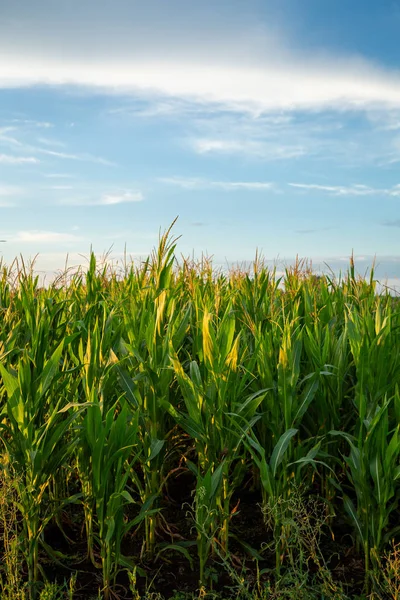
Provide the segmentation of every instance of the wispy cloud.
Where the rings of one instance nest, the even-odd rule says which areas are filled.
[[[40,121],[29,119],[21,119],[15,118],[10,120],[10,122],[33,127],[38,128],[49,129],[53,127],[55,126],[50,122],[46,121]]]
[[[199,132],[209,131],[211,135],[224,130],[233,131],[248,135],[254,139],[262,138],[265,133],[267,127],[280,129],[290,124],[295,119],[289,111],[275,111],[264,113],[257,110],[252,111],[239,106],[228,107],[223,103],[209,101],[204,103],[198,99],[190,99],[175,97],[148,97],[144,100],[138,95],[133,100],[106,111],[107,116],[118,117],[125,120],[129,119],[161,119],[165,121],[178,121],[182,123],[182,119],[189,120],[196,125]],[[312,128],[311,123],[307,129]]]
[[[107,166],[116,166],[116,163],[108,160],[101,157],[94,156],[90,154],[79,154],[67,153],[48,149],[39,147],[31,147],[35,152],[58,158],[75,161],[79,161],[96,163],[101,164]]]
[[[217,103],[203,103],[193,100],[181,98],[155,97],[144,100],[137,96],[134,101],[129,102],[107,111],[107,115],[119,116],[125,119],[128,117],[146,119],[162,118],[165,119],[182,119],[182,117],[200,118],[202,116],[220,112],[224,107]]]
[[[350,186],[332,186],[316,184],[290,183],[287,185],[305,191],[315,191],[324,192],[328,194],[339,196],[364,196],[377,195],[400,196],[400,184],[396,185],[391,188],[375,188],[361,184],[357,184]]]
[[[48,174],[44,174],[44,177],[52,179],[74,179],[75,177],[75,175],[67,173],[46,173]]]
[[[86,197],[73,197],[64,199],[60,202],[65,205],[80,206],[109,206],[130,203],[140,202],[144,200],[144,195],[139,191],[120,191],[100,194],[96,197],[84,196]]]
[[[89,153],[80,153],[66,152],[50,148],[51,146],[64,148],[65,144],[61,141],[40,137],[38,141],[48,147],[37,146],[37,143],[32,143],[26,140],[27,133],[26,129],[23,125],[20,127],[13,126],[0,128],[0,142],[15,151],[29,153],[35,155],[45,155],[65,160],[95,163],[107,166],[116,166],[115,162],[109,160],[99,156],[95,156]],[[33,157],[28,162],[39,162],[38,158]],[[15,157],[22,162],[26,162],[25,157]],[[13,136],[9,136],[10,132],[12,132]],[[9,155],[0,155],[4,157]]]
[[[31,157],[19,156],[4,154],[0,154],[0,163],[8,165],[13,165],[32,164],[36,164],[40,162],[36,157]]]
[[[52,231],[29,230],[27,231],[21,231],[17,232],[14,236],[10,236],[9,242],[28,243],[53,243],[72,242],[81,241],[82,238],[73,234],[69,233],[64,233]]]
[[[13,146],[22,146],[22,143],[18,140],[16,139],[15,134],[16,130],[18,129],[14,126],[9,126],[5,127],[1,127],[0,130],[0,143],[2,143],[2,145]],[[14,133],[11,137],[10,133]]]
[[[124,203],[138,202],[143,201],[144,197],[141,192],[131,192],[127,191],[122,193],[115,193],[107,194],[103,195],[100,201],[100,204],[105,205],[112,205]]]
[[[64,143],[58,140],[56,140],[44,137],[40,137],[36,140],[41,144],[43,144],[47,146],[63,148],[66,147]]]
[[[302,145],[287,146],[260,140],[244,139],[213,139],[201,138],[191,140],[191,144],[193,148],[197,153],[202,154],[216,153],[223,154],[239,154],[248,155],[266,160],[275,160],[297,158],[307,154],[308,150]]]
[[[377,153],[382,156],[382,146],[387,149],[387,140],[384,145],[382,139],[378,145],[376,138],[372,142],[365,131],[363,137],[356,138],[344,115],[340,115],[330,112],[306,114],[287,111],[276,111],[270,114],[254,115],[238,112],[219,112],[200,115],[186,123],[186,129],[191,126],[191,130],[182,141],[183,145],[188,146],[198,154],[206,156],[235,156],[269,162],[300,159],[306,156],[309,161],[332,160],[348,164],[355,161],[371,162]],[[365,122],[368,130],[369,123]]]
[[[169,185],[173,185],[188,190],[215,189],[220,189],[225,191],[242,190],[262,191],[273,189],[274,185],[272,182],[250,182],[222,181],[215,181],[198,178],[176,177],[158,178],[161,183],[165,183]]]

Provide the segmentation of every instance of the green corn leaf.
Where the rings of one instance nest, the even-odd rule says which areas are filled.
[[[307,410],[309,406],[313,400],[317,391],[319,387],[319,380],[316,378],[308,384],[303,392],[300,397],[299,405],[293,419],[293,424],[296,424],[300,420]]]
[[[158,546],[159,549],[156,558],[158,559],[161,554],[165,552],[171,552],[175,551],[181,554],[188,560],[191,569],[192,571],[194,567],[193,563],[193,559],[189,553],[187,549],[187,545],[191,546],[197,545],[195,541],[190,541],[183,545],[185,542],[176,542],[172,544],[170,543],[163,543]]]
[[[297,433],[299,429],[290,428],[281,436],[274,448],[270,461],[270,466],[272,473],[273,477],[277,476],[276,475],[277,468],[281,463],[287,450],[291,440]]]
[[[7,394],[10,400],[19,387],[18,378],[10,373],[3,365],[4,364],[0,363],[0,372]]]
[[[107,532],[104,540],[106,545],[109,545],[111,541],[114,534],[115,528],[115,521],[114,517],[108,517],[106,521],[107,527]]]
[[[151,461],[158,456],[165,444],[165,440],[156,439],[152,439],[151,442],[150,449],[151,451],[148,460]]]
[[[220,465],[215,470],[212,474],[211,477],[211,482],[210,499],[214,498],[218,489],[221,484],[222,480],[223,470],[225,465],[225,461],[222,461]]]
[[[60,368],[60,361],[64,347],[64,339],[58,346],[52,355],[48,360],[45,365],[42,373],[40,377],[40,392],[43,396],[51,385],[56,374]]]
[[[380,505],[383,501],[383,495],[382,497],[383,491],[384,482],[382,479],[382,475],[383,475],[381,462],[379,457],[377,453],[370,462],[370,472],[374,482],[375,486],[375,490],[378,502]]]
[[[351,518],[354,524],[360,541],[364,545],[365,541],[360,521],[353,503],[350,498],[346,495],[344,495],[343,500],[344,500],[344,504],[346,511]]]

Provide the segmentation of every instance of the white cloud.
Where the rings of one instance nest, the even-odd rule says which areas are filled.
[[[139,191],[119,191],[115,192],[100,194],[96,197],[75,197],[63,199],[61,203],[66,205],[77,206],[107,206],[128,203],[141,202],[144,198],[143,194]]]
[[[174,177],[169,177],[165,178],[159,178],[157,181],[189,190],[214,189],[219,189],[227,191],[238,190],[242,189],[246,190],[257,191],[273,190],[274,184],[270,182],[244,182],[214,181],[198,178]]]
[[[232,107],[228,113],[224,112],[227,107],[221,103],[206,102],[192,99],[172,97],[147,97],[144,101],[141,96],[135,96],[135,99],[108,110],[106,114],[113,117],[120,117],[124,119],[131,118],[151,119],[158,118],[173,120],[181,122],[183,118],[187,118],[198,124],[199,132],[210,128],[214,131],[216,126],[219,133],[225,129],[230,131],[240,129],[242,133],[245,128],[250,129],[253,137],[258,138],[265,127],[276,127],[288,125],[293,121],[293,115],[280,111],[264,114],[258,110],[251,111],[247,108],[243,115],[243,107]],[[228,121],[227,126],[223,127],[222,123]],[[218,116],[214,123],[213,117]]]
[[[19,152],[24,152],[36,155],[41,154],[53,157],[67,160],[87,162],[101,164],[105,166],[116,166],[115,163],[102,157],[92,155],[88,153],[72,153],[43,147],[18,139],[18,134],[26,134],[26,127],[8,127],[0,128],[0,142],[10,147],[17,148]],[[63,143],[56,140],[40,137],[39,141],[43,144],[48,146],[65,147]],[[24,157],[14,157],[14,162],[39,162],[39,159],[32,157],[28,159]],[[13,157],[2,154],[0,157],[0,163],[3,156],[3,162],[13,163]],[[14,134],[13,138],[8,135],[11,130]]]
[[[112,205],[124,203],[139,202],[145,198],[141,192],[125,192],[121,193],[107,194],[103,195],[99,203],[103,205]]]
[[[6,126],[8,127],[4,127],[0,128],[0,142],[4,143],[9,146],[22,146],[22,145],[16,138],[9,135],[9,133],[13,132],[14,133],[17,129],[16,127],[12,126]]]
[[[38,158],[32,157],[16,156],[5,154],[0,154],[0,163],[3,164],[11,165],[30,164],[36,164],[40,162]]]
[[[117,2],[118,10],[108,2],[95,3],[88,0],[80,5],[58,7],[57,11],[49,10],[45,2],[32,13],[21,3],[9,3],[3,12],[0,27],[0,87],[19,87],[43,84],[54,86],[80,86],[89,91],[95,88],[121,95],[140,93],[147,97],[163,99],[158,108],[163,112],[170,110],[169,99],[176,98],[203,103],[213,103],[254,113],[279,109],[290,110],[313,110],[400,106],[400,78],[398,70],[386,68],[354,54],[344,53],[339,35],[336,52],[327,53],[324,48],[311,47],[307,32],[303,50],[297,27],[296,9],[279,17],[271,1],[263,17],[258,10],[226,11],[229,2],[215,10],[210,3],[198,3],[189,10],[181,10],[181,2]],[[301,11],[301,20],[304,26],[303,15],[307,19],[307,11]],[[96,11],[95,24],[91,15]]]
[[[28,119],[19,119],[15,118],[10,121],[11,122],[16,123],[37,128],[41,128],[48,129],[53,127],[54,126],[52,123],[43,121],[39,121]]]
[[[241,154],[255,157],[266,160],[274,160],[296,158],[307,154],[307,149],[301,145],[283,145],[266,141],[246,139],[218,139],[201,138],[191,140],[190,144],[197,153],[202,154],[214,153],[227,154]]]
[[[65,144],[63,142],[56,140],[44,137],[39,137],[37,141],[42,144],[49,146],[63,148],[65,147]]]
[[[74,175],[66,173],[47,173],[49,174],[44,174],[44,177],[49,178],[54,178],[59,179],[57,178],[70,179],[74,179],[75,177]]]
[[[201,155],[208,156],[234,156],[264,161],[273,161],[294,160],[307,156],[308,159],[317,160],[321,159],[339,161],[347,165],[356,161],[366,163],[374,162],[377,155],[381,159],[388,150],[387,140],[371,138],[368,127],[355,137],[353,128],[347,127],[348,122],[343,115],[330,112],[304,114],[279,111],[258,116],[244,113],[223,112],[215,113],[211,111],[195,118],[189,122],[192,132],[181,142]]]
[[[219,104],[214,106],[209,104],[205,105],[197,102],[179,98],[156,98],[141,101],[138,97],[133,102],[108,110],[107,114],[115,116],[121,116],[125,118],[128,116],[135,118],[151,119],[159,117],[168,118],[175,118],[182,119],[182,116],[188,117],[197,117],[201,115],[205,112],[219,112],[220,108]]]
[[[288,185],[295,188],[307,191],[316,191],[325,192],[332,195],[341,196],[362,196],[377,195],[400,196],[400,184],[396,185],[391,188],[375,188],[361,184],[357,184],[350,186],[332,186],[316,184],[288,183]]]
[[[91,162],[101,164],[107,166],[116,166],[115,163],[106,159],[88,154],[75,154],[56,151],[38,147],[29,147],[34,151],[51,156],[58,158],[76,161]]]
[[[180,59],[172,56],[156,60],[148,56],[140,60],[134,54],[132,59],[99,56],[97,60],[77,60],[72,54],[62,57],[56,53],[39,56],[34,54],[26,61],[26,53],[20,56],[10,48],[10,56],[0,62],[0,86],[6,88],[29,86],[37,84],[60,85],[74,85],[105,90],[113,94],[140,93],[153,97],[157,95],[217,103],[233,108],[249,111],[294,110],[338,109],[355,108],[400,107],[400,77],[397,71],[380,68],[361,59],[352,57],[330,57],[306,56],[292,50],[283,50],[261,59],[256,55],[247,57],[246,61],[230,61],[219,52],[211,62],[206,54],[202,63],[198,54],[190,56],[187,49]]]
[[[60,158],[72,160],[79,160],[79,155],[75,154],[66,153],[42,148],[36,148],[36,151],[52,156],[54,156]]]
[[[73,234],[50,231],[31,230],[29,231],[20,231],[14,236],[9,239],[10,242],[27,243],[51,243],[74,242],[83,240],[81,238]]]

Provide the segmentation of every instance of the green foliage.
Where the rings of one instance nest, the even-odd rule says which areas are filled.
[[[317,277],[300,261],[280,279],[257,257],[251,271],[216,271],[207,258],[197,263],[185,258],[179,266],[175,258],[176,242],[168,229],[144,264],[124,264],[122,269],[98,262],[92,253],[87,271],[63,275],[47,287],[39,288],[38,277],[22,262],[1,270],[0,285],[0,420],[2,486],[9,491],[5,521],[14,523],[0,550],[8,578],[1,578],[3,598],[66,597],[68,587],[47,582],[46,564],[69,560],[45,536],[50,527],[56,528],[62,539],[69,540],[64,524],[79,515],[88,556],[101,576],[100,594],[106,598],[116,594],[118,575],[127,570],[131,584],[142,572],[140,564],[177,553],[198,571],[201,590],[210,589],[215,564],[232,565],[232,539],[240,543],[256,562],[275,556],[275,568],[261,597],[291,597],[286,583],[294,577],[295,555],[301,562],[301,576],[308,580],[304,547],[298,544],[313,528],[300,526],[293,502],[293,489],[301,489],[306,496],[319,496],[327,513],[319,522],[322,531],[335,526],[335,514],[344,519],[365,562],[366,590],[393,584],[398,558],[397,550],[400,483],[400,302],[388,294],[376,295],[372,270],[369,282],[356,277],[353,261],[345,278]],[[252,549],[245,536],[239,540],[234,525],[244,485],[258,495],[264,516],[265,546]],[[175,510],[191,518],[192,533],[182,539],[168,522],[171,505],[167,486],[191,472],[192,502]],[[325,571],[328,567],[316,550],[313,557]],[[24,578],[18,580],[16,564],[23,565]],[[389,556],[390,570],[385,572],[385,556]]]

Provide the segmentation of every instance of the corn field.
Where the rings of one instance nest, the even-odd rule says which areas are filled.
[[[367,593],[396,585],[391,573],[400,531],[400,389],[400,303],[390,294],[377,294],[373,272],[368,280],[357,277],[352,261],[344,277],[315,276],[304,262],[288,268],[281,279],[258,258],[249,270],[217,271],[206,258],[198,262],[176,258],[176,241],[168,230],[145,263],[125,265],[120,271],[91,257],[88,270],[60,277],[47,287],[39,287],[38,277],[21,263],[0,269],[0,467],[7,508],[0,526],[1,578],[5,599],[9,548],[19,556],[21,577],[29,598],[38,598],[47,582],[76,578],[76,597],[132,598],[141,581],[157,590],[157,577],[178,569],[193,581],[194,591],[215,589],[222,572],[265,589],[297,570],[308,580],[327,571],[325,597],[334,597],[336,586],[355,586]],[[179,574],[170,586],[179,590]]]

